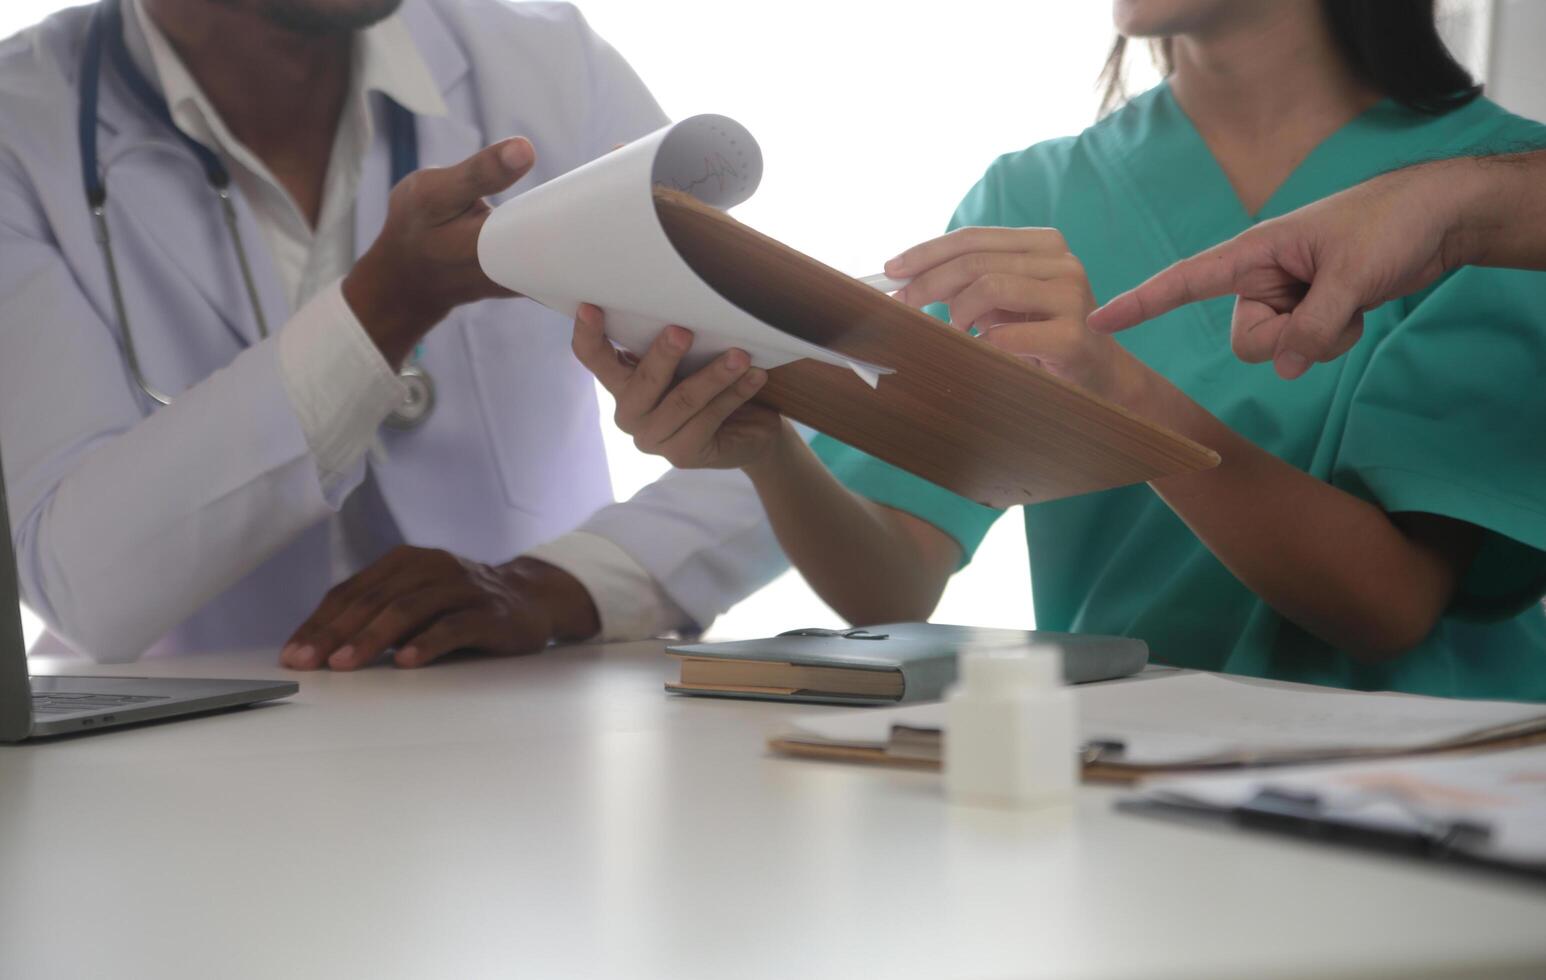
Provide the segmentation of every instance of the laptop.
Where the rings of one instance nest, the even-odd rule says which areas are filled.
[[[288,696],[299,690],[295,682],[200,679],[161,679],[126,677],[30,677],[19,611],[19,589],[4,490],[4,469],[0,469],[0,582],[0,743],[67,734],[237,707]]]

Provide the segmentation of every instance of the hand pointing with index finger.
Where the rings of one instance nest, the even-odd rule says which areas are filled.
[[[1461,263],[1455,232],[1460,223],[1454,209],[1426,189],[1428,176],[1399,170],[1256,226],[1230,240],[1173,265],[1096,310],[1088,320],[1090,328],[1104,334],[1126,329],[1193,302],[1228,295],[1237,296],[1231,327],[1231,348],[1243,361],[1273,361],[1280,376],[1299,378],[1314,362],[1331,360],[1345,353],[1362,335],[1364,313],[1390,300],[1416,292]]]

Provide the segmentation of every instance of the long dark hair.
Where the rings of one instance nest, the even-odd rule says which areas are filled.
[[[1482,88],[1448,51],[1437,30],[1434,0],[1321,0],[1321,7],[1338,47],[1356,75],[1376,90],[1411,110],[1437,116],[1470,102],[1481,94]],[[1122,66],[1128,39],[1118,35],[1098,81],[1103,90],[1100,115],[1104,116],[1126,100]],[[1151,51],[1162,74],[1169,75],[1174,67],[1169,38],[1150,41]]]

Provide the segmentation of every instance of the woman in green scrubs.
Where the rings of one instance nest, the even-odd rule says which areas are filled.
[[[949,234],[911,249],[886,265],[889,276],[913,278],[899,298],[934,310],[953,324],[1218,450],[1224,462],[1215,470],[1024,508],[1038,628],[1140,637],[1161,663],[1331,685],[1457,696],[1546,700],[1546,402],[1546,275],[1464,267],[1420,292],[1365,312],[1362,341],[1347,356],[1288,383],[1268,365],[1241,364],[1228,349],[1232,305],[1227,298],[1181,308],[1146,329],[1099,337],[1084,326],[1098,299],[1116,296],[1174,262],[1275,216],[1412,161],[1540,145],[1546,131],[1482,98],[1436,39],[1431,2],[1328,0],[1117,0],[1116,20],[1123,35],[1161,38],[1170,63],[1167,80],[1080,134],[999,158],[958,209]],[[665,394],[686,333],[667,331],[636,368],[610,355],[597,311],[586,307],[576,326],[576,352],[619,399],[619,424],[679,466],[741,466],[749,474],[790,557],[829,604],[856,624],[925,618],[999,514],[823,437],[807,447],[787,423],[746,402],[764,378],[733,352]]]

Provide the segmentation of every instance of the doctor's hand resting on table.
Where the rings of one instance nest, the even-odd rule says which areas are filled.
[[[390,650],[396,667],[424,667],[454,652],[472,652],[496,655],[518,655],[542,650],[550,641],[588,639],[599,630],[594,604],[578,581],[530,558],[522,558],[499,566],[479,563],[442,550],[402,546],[328,592],[318,609],[299,627],[281,652],[280,664],[295,669],[354,670],[374,663]]]
[[[1272,361],[1282,378],[1299,378],[1312,364],[1339,358],[1362,337],[1364,312],[1388,301],[1417,292],[1462,265],[1546,269],[1546,151],[1488,157],[1459,157],[1397,170],[1255,226],[1232,239],[1178,263],[1104,305],[1090,317],[1090,328],[1105,334],[1127,329],[1187,304],[1220,296],[1237,295],[1231,330],[1231,348],[1244,362]]]

